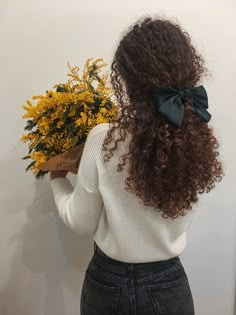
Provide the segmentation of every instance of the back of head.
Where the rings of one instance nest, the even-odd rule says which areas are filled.
[[[175,218],[186,213],[198,199],[199,194],[210,191],[214,187],[216,182],[221,180],[223,173],[221,164],[218,160],[218,143],[210,126],[199,118],[194,112],[189,99],[183,100],[184,110],[184,118],[179,128],[166,119],[157,109],[157,105],[152,92],[159,87],[170,87],[178,90],[189,89],[196,87],[205,71],[204,62],[202,58],[196,51],[187,32],[183,31],[180,26],[167,20],[146,18],[146,19],[134,25],[121,40],[116,51],[112,65],[112,84],[121,109],[120,115],[110,129],[104,143],[104,149],[108,150],[104,158],[107,162],[113,155],[114,147],[108,148],[116,129],[119,129],[120,139],[115,139],[116,143],[125,140],[128,132],[133,136],[128,151],[122,158],[123,162],[118,165],[118,170],[121,171],[129,159],[129,175],[126,181],[126,189],[141,198],[146,206],[151,206],[162,212],[164,217]]]

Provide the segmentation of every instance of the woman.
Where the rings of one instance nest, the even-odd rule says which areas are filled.
[[[205,88],[198,84],[205,71],[203,60],[192,45],[189,35],[178,26],[166,20],[147,18],[133,26],[121,40],[115,53],[112,69],[111,78],[116,97],[120,105],[120,115],[114,123],[99,125],[92,129],[87,139],[77,176],[75,189],[66,177],[67,172],[51,172],[51,183],[59,213],[67,225],[79,233],[92,235],[95,242],[95,252],[87,268],[81,295],[81,314],[114,315],[139,314],[189,315],[194,314],[194,305],[188,279],[179,257],[185,248],[186,240],[186,231],[193,218],[193,206],[197,203],[199,195],[210,191],[222,178],[223,173],[221,164],[218,158],[218,142],[208,124],[211,116],[208,110],[207,94]]]

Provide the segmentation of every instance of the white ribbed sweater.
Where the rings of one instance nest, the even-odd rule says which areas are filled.
[[[116,170],[119,156],[126,151],[129,141],[129,136],[124,143],[119,143],[118,148],[110,162],[104,164],[103,159],[104,152],[101,151],[103,141],[109,128],[109,124],[104,123],[97,126],[90,131],[85,145],[78,172],[75,189],[67,178],[58,178],[51,181],[56,204],[60,215],[66,224],[75,231],[82,235],[86,235],[91,234],[98,245],[107,255],[114,259],[125,262],[132,263],[138,263],[156,261],[167,259],[179,255],[184,250],[186,243],[186,231],[191,223],[194,212],[190,211],[183,217],[175,219],[165,219],[151,207],[145,207],[140,199],[133,194],[126,191],[124,181],[127,176],[127,168],[118,173]]]

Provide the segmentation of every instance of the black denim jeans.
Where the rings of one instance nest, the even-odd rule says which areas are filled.
[[[95,252],[90,262],[86,271],[81,294],[80,309],[81,307],[81,315],[194,315],[194,307],[192,295],[187,276],[179,257],[175,257],[164,261],[151,262],[145,263],[127,263],[115,260],[109,257],[94,243]]]

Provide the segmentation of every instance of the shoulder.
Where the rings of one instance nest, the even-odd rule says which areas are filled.
[[[93,147],[100,147],[103,142],[103,141],[105,138],[110,125],[109,123],[101,123],[92,128],[89,132],[86,141],[86,146]]]
[[[101,137],[100,138],[105,135],[106,135],[106,134],[109,129],[110,124],[108,123],[102,123],[97,125],[91,129],[88,135],[88,138],[97,138]]]

